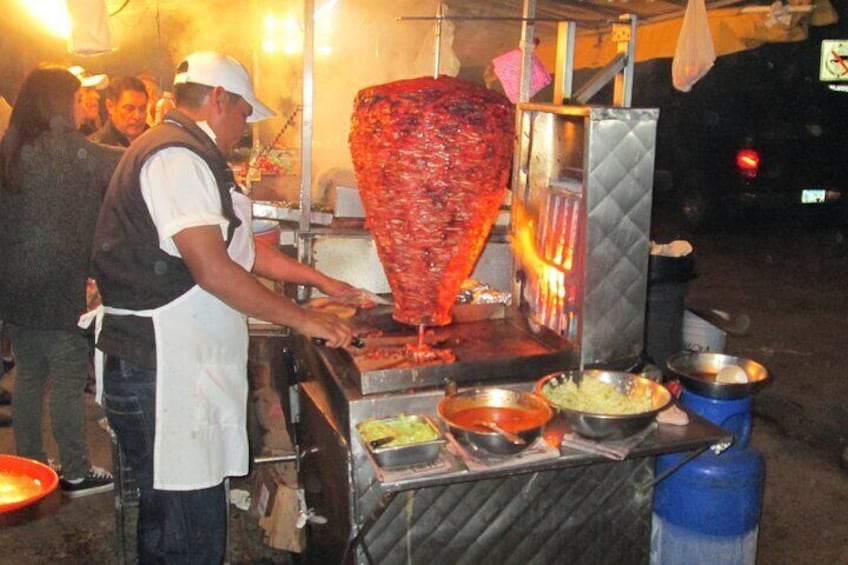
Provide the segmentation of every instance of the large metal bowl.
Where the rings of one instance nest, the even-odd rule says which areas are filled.
[[[662,385],[648,378],[626,372],[593,370],[581,371],[577,370],[550,374],[536,382],[535,393],[545,399],[571,427],[578,434],[596,440],[616,440],[631,436],[643,430],[652,423],[657,413],[666,408],[672,401],[671,393]],[[645,395],[650,398],[652,407],[649,411],[626,414],[609,414],[585,412],[557,404],[550,398],[549,393],[557,387],[573,381],[578,386],[588,379],[593,379],[613,386],[623,393],[630,395]]]
[[[496,455],[512,455],[520,452],[528,447],[540,436],[542,428],[553,417],[553,412],[545,401],[532,393],[491,387],[466,390],[445,397],[438,404],[438,413],[457,440]],[[494,420],[503,428],[518,435],[525,443],[515,444],[498,432],[486,430],[478,425],[469,425],[467,417],[474,413],[494,415]],[[518,420],[510,420],[510,416],[518,416]]]
[[[740,357],[717,353],[701,352],[683,352],[671,356],[667,361],[667,367],[672,374],[678,377],[682,385],[689,391],[706,397],[720,399],[738,399],[751,395],[764,386],[770,379],[770,375],[764,366],[752,360]],[[744,383],[719,383],[716,379],[718,372],[723,368],[732,365],[740,367],[747,374],[748,382]]]

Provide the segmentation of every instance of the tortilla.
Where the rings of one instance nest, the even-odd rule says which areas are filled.
[[[314,310],[332,314],[342,319],[350,319],[356,314],[357,308],[354,306],[342,303],[329,297],[319,297],[309,301],[306,305],[307,308]]]

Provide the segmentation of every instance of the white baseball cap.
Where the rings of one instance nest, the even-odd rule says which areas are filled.
[[[271,109],[257,99],[254,93],[250,77],[244,66],[235,59],[221,53],[209,51],[194,53],[186,57],[178,67],[174,80],[174,84],[194,83],[214,87],[220,86],[227,91],[241,96],[253,109],[251,115],[247,118],[247,122],[255,122],[277,115]]]
[[[99,90],[105,89],[109,84],[109,79],[107,74],[99,74],[93,75],[80,65],[69,66],[67,70],[77,77],[80,81],[83,87],[89,88],[93,87]]]

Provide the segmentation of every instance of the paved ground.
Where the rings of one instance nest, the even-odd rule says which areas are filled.
[[[848,563],[848,473],[839,467],[839,456],[848,439],[848,349],[845,336],[848,317],[848,248],[842,228],[802,229],[789,221],[687,236],[695,246],[698,277],[689,284],[689,298],[734,313],[746,313],[753,321],[748,337],[728,337],[726,351],[762,362],[774,376],[774,381],[755,398],[753,444],[766,458],[766,485],[760,526],[758,560],[761,565]],[[55,505],[52,513],[19,525],[0,525],[0,564],[116,564],[113,497],[107,494]],[[233,509],[233,563],[276,563],[289,561],[286,555],[263,547],[255,524],[246,513]],[[101,414],[89,396],[88,435],[94,462],[109,467],[111,460],[108,436],[96,423]],[[659,225],[658,239],[665,241],[683,234],[671,223]],[[0,452],[13,452],[11,431],[0,428]],[[0,379],[4,388],[13,388],[13,375]]]

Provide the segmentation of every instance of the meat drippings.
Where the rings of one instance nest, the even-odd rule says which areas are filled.
[[[456,358],[452,351],[448,349],[435,349],[425,345],[407,345],[405,353],[412,361],[415,365],[419,365],[443,363],[450,363],[454,362]]]
[[[417,338],[415,343],[410,343],[408,337],[402,338],[400,342],[379,344],[383,332],[364,332],[366,347],[360,350],[350,349],[349,352],[360,370],[365,371],[452,363],[456,361],[456,357],[451,349],[443,347],[444,341],[434,341],[433,333],[425,331],[425,326],[421,325],[419,329]],[[433,344],[428,344],[425,339],[430,339]]]

